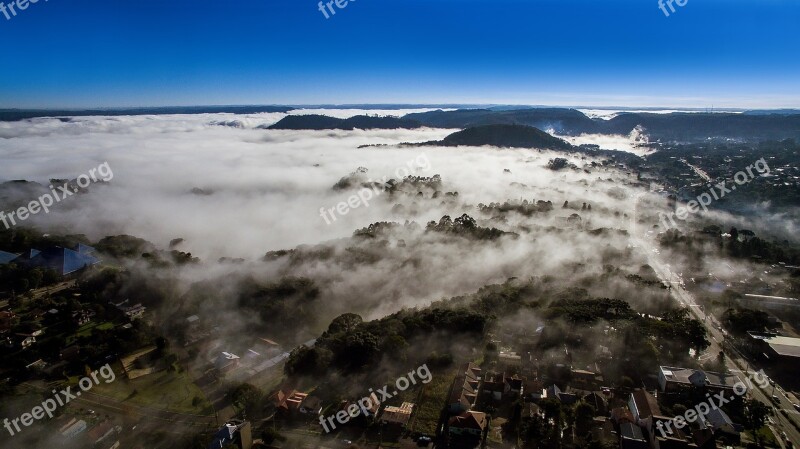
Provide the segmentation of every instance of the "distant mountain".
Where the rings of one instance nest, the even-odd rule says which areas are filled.
[[[613,134],[628,134],[636,126],[642,126],[651,140],[674,141],[697,141],[711,138],[752,140],[782,140],[788,138],[800,138],[800,115],[752,115],[729,113],[679,113],[663,114],[641,113],[623,113],[607,121],[605,132]]]
[[[452,111],[435,111],[406,114],[404,118],[418,121],[427,126],[442,128],[464,128],[476,126],[496,124],[510,124],[531,126],[541,129],[552,129],[558,133],[571,135],[585,133],[593,133],[602,132],[602,123],[591,119],[579,111],[573,109],[557,108],[529,108],[525,109],[505,110],[475,109],[467,109]]]
[[[295,108],[282,106],[197,106],[179,107],[156,107],[134,108],[88,109],[33,110],[19,109],[0,109],[0,121],[16,121],[33,118],[42,117],[98,116],[125,116],[148,115],[179,114],[203,114],[222,113],[243,114],[266,113],[286,113]]]
[[[554,108],[536,108],[511,110],[469,109],[450,111],[435,111],[407,114],[404,118],[415,120],[427,126],[445,128],[464,128],[492,124],[512,124],[532,126],[542,129],[552,130],[559,134],[569,135],[592,134],[616,134],[627,135],[639,125],[652,140],[673,141],[700,141],[712,138],[758,141],[765,140],[782,140],[788,138],[800,138],[800,114],[791,114],[787,111],[766,114],[756,110],[749,114],[726,113],[691,113],[679,112],[667,114],[645,113],[622,113],[609,120],[593,119],[574,109]]]
[[[781,115],[800,115],[800,109],[776,109],[774,110],[747,110],[742,114],[749,115],[774,115],[772,114]]]
[[[489,146],[546,149],[555,150],[574,150],[573,146],[564,140],[556,138],[537,128],[523,125],[500,125],[487,125],[472,127],[449,135],[441,141],[435,142],[428,142],[427,145],[455,146]]]
[[[392,117],[381,117],[360,115],[345,119],[336,118],[323,115],[290,115],[285,117],[267,129],[312,130],[316,130],[337,129],[342,130],[365,129],[414,129],[422,127],[422,124],[417,121],[404,118]]]

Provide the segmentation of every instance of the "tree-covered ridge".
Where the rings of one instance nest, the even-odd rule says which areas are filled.
[[[469,128],[450,134],[440,141],[428,142],[424,145],[453,146],[494,146],[504,148],[526,148],[570,151],[576,149],[566,141],[555,137],[535,127],[520,125],[484,125]]]
[[[268,127],[268,129],[299,130],[320,130],[335,129],[340,130],[367,129],[416,129],[422,126],[419,122],[410,119],[387,116],[383,117],[375,116],[359,115],[344,119],[314,114],[308,115],[290,115],[285,117],[276,123]]]

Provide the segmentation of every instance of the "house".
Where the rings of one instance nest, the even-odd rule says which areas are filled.
[[[619,426],[623,423],[627,422],[634,423],[636,422],[633,416],[628,407],[616,407],[611,412],[611,419],[613,423],[617,426]]]
[[[305,393],[301,393],[296,390],[287,391],[279,390],[275,398],[276,409],[283,414],[292,414],[299,411],[303,401],[309,396]]]
[[[215,435],[208,447],[210,449],[220,449],[233,445],[240,449],[251,449],[253,446],[252,431],[250,421],[231,420],[221,427]]]
[[[594,417],[591,432],[591,440],[601,442],[607,442],[615,444],[619,442],[618,434],[614,427],[612,420],[605,417]]]
[[[620,439],[620,445],[621,449],[648,449],[649,445],[642,432],[641,428],[631,423],[624,423],[620,425],[620,431],[619,435]]]
[[[502,399],[505,389],[504,374],[489,372],[484,378],[481,387],[481,394],[486,395],[490,395],[494,401],[499,401]]]
[[[605,416],[609,413],[607,400],[605,396],[599,392],[594,391],[584,396],[582,400],[593,407],[596,411],[597,415]]]
[[[655,397],[646,390],[640,389],[633,392],[628,402],[632,416],[647,439],[651,443],[651,447],[658,449],[698,449],[691,435],[686,434],[676,426],[673,418],[663,416]],[[701,432],[697,438],[706,443]],[[668,425],[667,425],[667,421],[674,421]]]
[[[112,304],[119,310],[123,312],[130,320],[134,320],[143,316],[147,308],[140,303],[138,303],[132,306],[128,306],[129,298],[119,303],[115,303],[109,302]]]
[[[710,425],[715,433],[723,433],[735,438],[738,438],[740,432],[739,426],[733,423],[732,419],[721,409],[715,408],[705,415],[706,420]]]
[[[130,320],[134,320],[142,317],[146,311],[146,307],[139,303],[129,307],[124,306],[118,307]]]
[[[534,401],[538,401],[543,398],[545,394],[544,385],[542,381],[538,380],[534,380],[526,377],[523,381],[523,389],[527,398]]]
[[[157,348],[154,344],[126,355],[120,358],[120,362],[128,379],[134,379],[161,371],[166,369],[166,363],[160,363],[163,359],[158,356]]]
[[[654,427],[650,429],[650,435],[651,447],[658,449],[698,449],[699,445],[694,441],[700,441],[704,449],[714,449],[708,448],[707,433],[702,428],[701,422],[701,428],[696,431],[696,436],[688,435],[676,425],[675,418],[657,416],[653,418]],[[690,428],[685,427],[686,431]],[[714,440],[711,438],[712,445]]]
[[[235,354],[228,352],[222,351],[217,357],[214,362],[214,366],[217,371],[222,374],[225,374],[233,370],[239,366],[240,357]]]
[[[554,384],[547,388],[545,394],[544,398],[554,398],[559,400],[562,404],[569,405],[576,403],[578,400],[578,396],[574,394],[565,392],[560,389],[557,385]]]
[[[356,401],[344,400],[340,402],[339,410],[343,411],[349,414],[351,413],[348,411],[352,404],[357,405],[359,409],[359,413],[350,417],[356,417],[362,415],[366,417],[371,417],[376,416],[380,409],[380,403],[376,395],[373,391],[368,397],[370,400],[369,407],[367,407],[365,412],[363,408],[361,410],[361,405]]]
[[[274,357],[279,355],[284,352],[279,344],[269,339],[260,337],[255,340],[250,350],[256,353],[263,358],[270,359]]]
[[[17,334],[20,336],[25,337],[25,338],[21,340],[19,344],[22,349],[26,349],[36,343],[36,337],[31,335],[21,334]]]
[[[503,375],[504,382],[504,395],[512,397],[518,397],[522,394],[524,389],[523,385],[524,379],[515,374],[516,375],[511,376]]]
[[[572,382],[577,385],[585,387],[594,387],[596,386],[600,376],[596,373],[592,371],[576,369],[572,369],[571,374]]]
[[[73,321],[79,326],[83,326],[92,320],[92,319],[96,314],[93,310],[84,309],[82,310],[73,312],[72,317]]]
[[[404,401],[400,407],[392,406],[386,406],[381,415],[380,420],[383,424],[398,426],[404,429],[413,413],[414,403],[405,402]]]
[[[670,392],[677,391],[688,388],[697,388],[708,389],[712,391],[731,391],[735,385],[739,380],[735,375],[715,372],[675,367],[659,366],[658,380],[659,386],[662,392]]]
[[[662,413],[655,397],[647,391],[643,389],[636,389],[630,396],[628,403],[629,409],[636,424],[643,428],[648,429],[652,428],[654,416],[661,416]]]
[[[41,358],[27,365],[26,364],[26,369],[31,370],[43,370],[46,366],[47,368],[47,363],[42,359]]]
[[[520,366],[522,362],[522,357],[515,352],[507,351],[500,351],[498,358],[499,363],[505,366]]]
[[[451,414],[458,414],[472,409],[476,402],[480,383],[481,369],[476,365],[470,362],[462,367],[461,373],[455,378],[450,390],[448,402],[448,408]]]
[[[481,436],[488,425],[488,419],[485,413],[473,411],[467,411],[455,416],[451,417],[448,422],[449,433],[452,435],[464,435]]]
[[[491,395],[492,400],[499,401],[504,398],[512,398],[519,397],[523,392],[525,379],[517,375],[511,375],[489,372],[484,378],[480,388],[481,394],[486,395]]]

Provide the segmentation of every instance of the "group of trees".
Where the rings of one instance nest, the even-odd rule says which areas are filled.
[[[478,203],[478,210],[485,214],[495,215],[497,213],[505,213],[512,211],[519,213],[525,216],[530,216],[536,213],[546,213],[554,209],[552,201],[536,200],[527,200],[517,201],[513,200],[502,203],[494,202],[488,204]]]
[[[569,321],[578,324],[591,324],[596,322],[601,319],[611,322],[620,319],[631,319],[637,316],[635,312],[627,302],[619,299],[603,298],[589,299],[584,300],[572,299],[561,300],[551,305],[547,312],[550,317],[558,317],[563,316]]]
[[[431,339],[444,338],[443,344],[447,345],[451,339],[459,337],[472,337],[477,341],[481,340],[490,317],[465,309],[428,308],[421,310],[405,310],[375,321],[363,322],[360,316],[353,314],[344,314],[333,320],[328,329],[317,341],[313,348],[302,346],[292,352],[285,366],[286,373],[290,375],[320,375],[326,373],[331,367],[343,373],[358,373],[376,367],[382,360],[384,355],[389,356],[394,360],[406,360],[414,357],[414,362],[421,362],[435,355],[435,363],[441,363],[441,357],[433,353],[419,353],[409,351],[414,340],[427,342]]]
[[[749,331],[762,332],[772,328],[773,326],[769,319],[769,314],[763,311],[746,308],[736,308],[725,311],[722,317],[722,321],[731,332],[738,336],[744,336]]]
[[[55,271],[38,267],[31,268],[14,263],[4,265],[0,265],[0,291],[5,291],[9,293],[24,294],[30,290],[55,284],[61,280],[60,276]]]
[[[517,235],[513,233],[506,232],[496,228],[490,228],[478,226],[476,220],[467,214],[464,214],[452,221],[450,216],[446,215],[441,218],[438,223],[434,221],[430,221],[426,227],[426,231],[456,235],[479,240],[493,240],[501,237],[505,235]]]
[[[246,279],[240,286],[238,302],[239,306],[255,313],[261,318],[261,324],[269,328],[271,333],[278,338],[293,339],[297,329],[291,323],[304,322],[307,326],[316,323],[319,319],[317,305],[320,298],[320,289],[316,282],[308,278],[300,277],[285,277],[273,282],[264,284],[253,279]]]
[[[591,441],[589,433],[592,427],[594,417],[596,413],[595,407],[583,401],[579,401],[573,405],[565,405],[555,398],[546,398],[539,405],[542,413],[521,419],[519,427],[519,434],[523,442],[523,447],[532,449],[561,447],[561,442],[565,433],[572,433],[582,439],[587,438]]]

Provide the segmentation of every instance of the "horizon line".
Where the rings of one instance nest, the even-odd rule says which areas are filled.
[[[74,112],[91,111],[120,111],[142,109],[201,108],[232,108],[265,107],[302,109],[342,109],[377,108],[400,109],[436,108],[476,108],[499,107],[536,108],[585,109],[614,110],[669,110],[711,112],[717,111],[732,112],[741,112],[758,110],[769,111],[775,111],[796,110],[800,113],[800,107],[729,107],[699,106],[685,107],[675,106],[632,106],[610,105],[579,105],[545,104],[484,103],[312,103],[304,104],[278,103],[268,104],[261,103],[257,104],[184,104],[155,106],[151,105],[123,106],[91,106],[87,107],[65,106],[37,107],[0,107],[0,112],[26,112],[49,111]]]

